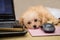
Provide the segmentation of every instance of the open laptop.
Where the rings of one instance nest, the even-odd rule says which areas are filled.
[[[13,28],[13,25],[17,23],[18,23],[20,22],[16,21],[14,9],[14,5],[13,0],[0,0],[0,29],[3,28]],[[0,36],[5,36],[9,35],[9,36],[17,34],[18,35],[23,35],[27,32],[25,30],[21,32],[0,32]]]

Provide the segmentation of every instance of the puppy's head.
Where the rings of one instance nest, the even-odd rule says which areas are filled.
[[[22,24],[27,28],[39,28],[40,27],[42,23],[40,22],[42,21],[38,15],[39,15],[37,12],[33,11],[34,12],[31,11],[29,12],[24,13],[24,14],[20,20],[21,25]]]
[[[26,27],[29,28],[40,28],[38,27],[42,26],[42,24],[46,22],[45,18],[44,17],[45,15],[43,14],[47,12],[45,11],[44,7],[40,6],[36,6],[38,7],[31,7],[25,12],[23,14],[20,20],[20,23]]]

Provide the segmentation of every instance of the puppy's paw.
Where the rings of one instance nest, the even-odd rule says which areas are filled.
[[[47,23],[52,23],[50,24],[58,25],[58,21],[47,21]]]
[[[58,25],[59,24],[59,20],[57,20],[53,22],[54,25]]]
[[[59,21],[60,24],[60,18],[58,19]]]
[[[51,21],[47,21],[47,23],[49,23],[53,24],[53,22]]]

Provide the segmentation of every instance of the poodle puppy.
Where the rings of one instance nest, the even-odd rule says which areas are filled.
[[[27,11],[25,11],[22,15],[20,19],[20,24],[25,26],[27,28],[38,28],[44,24],[45,23],[50,23],[54,24],[54,25],[58,23],[58,19],[55,18],[47,9],[47,8],[41,5],[39,6],[33,6],[28,8]]]

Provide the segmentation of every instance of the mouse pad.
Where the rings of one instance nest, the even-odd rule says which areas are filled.
[[[54,33],[44,33],[43,30],[39,29],[41,28],[37,29],[28,29],[28,30],[32,37],[33,36],[55,36],[53,35],[59,36],[60,34],[60,27],[54,27],[56,28]]]

